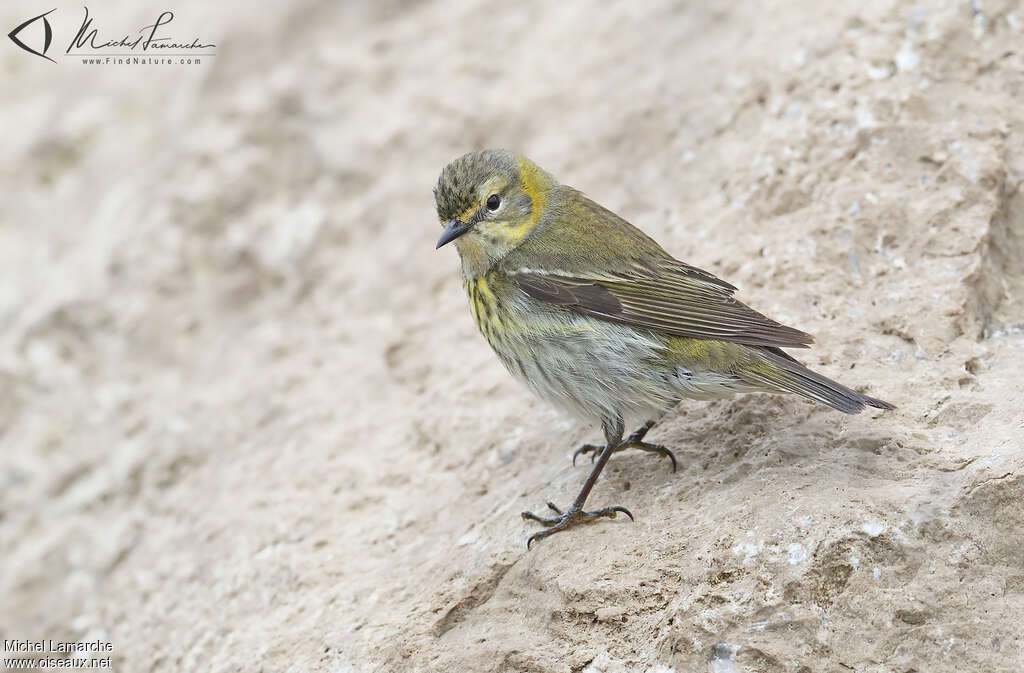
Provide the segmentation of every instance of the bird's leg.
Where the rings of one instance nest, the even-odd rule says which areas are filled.
[[[677,470],[677,462],[673,453],[663,445],[644,442],[643,439],[648,431],[654,426],[655,421],[649,421],[625,438],[614,450],[619,451],[631,448],[639,449],[667,457],[671,460],[673,472]],[[591,444],[585,444],[575,451],[573,455],[573,466],[578,455],[592,454],[592,462],[604,447]]]
[[[598,478],[611,456],[622,442],[622,422],[620,418],[613,424],[606,421],[603,425],[606,439],[606,443],[590,474],[570,508],[564,512],[552,503],[548,501],[547,506],[557,514],[553,517],[542,517],[530,512],[522,512],[523,519],[535,521],[548,528],[532,535],[527,542],[528,549],[533,542],[576,525],[602,518],[615,518],[619,512],[626,514],[632,521],[634,516],[623,506],[614,506],[592,511],[584,511],[583,506]]]

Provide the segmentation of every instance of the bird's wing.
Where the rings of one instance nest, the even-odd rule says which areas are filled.
[[[683,337],[718,340],[756,346],[779,347],[805,347],[813,342],[813,337],[799,330],[785,326],[753,310],[733,297],[734,287],[711,274],[668,257],[648,264],[634,266],[632,270],[606,274],[584,273],[560,274],[520,268],[510,274],[521,289],[534,299],[562,306],[597,318]]]

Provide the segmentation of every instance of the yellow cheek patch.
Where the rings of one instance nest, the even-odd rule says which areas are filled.
[[[539,221],[545,208],[547,199],[548,179],[535,164],[525,159],[519,159],[518,163],[522,190],[532,200],[532,211],[530,217],[519,222],[509,223],[504,234],[507,241],[512,244],[517,243],[530,232]]]
[[[516,244],[532,230],[536,223],[535,219],[532,218],[518,223],[509,223],[502,235],[509,244]]]
[[[546,206],[548,182],[547,176],[543,174],[537,166],[528,160],[522,158],[518,161],[523,191],[531,198],[533,206],[531,218],[528,223],[531,227],[538,222]]]

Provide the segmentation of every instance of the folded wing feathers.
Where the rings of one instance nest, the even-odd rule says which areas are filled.
[[[548,274],[543,275],[521,271],[514,274],[517,283],[527,294],[536,299],[570,307],[583,313],[612,321],[686,337],[721,340],[761,346],[805,347],[814,341],[811,336],[796,329],[784,326],[751,309],[733,297],[734,287],[706,272],[674,260],[669,264],[662,264],[639,273],[594,278]]]

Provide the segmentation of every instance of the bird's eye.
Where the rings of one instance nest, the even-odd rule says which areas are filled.
[[[488,198],[486,202],[486,207],[491,211],[495,211],[499,208],[501,201],[500,197],[496,194],[491,194]]]

